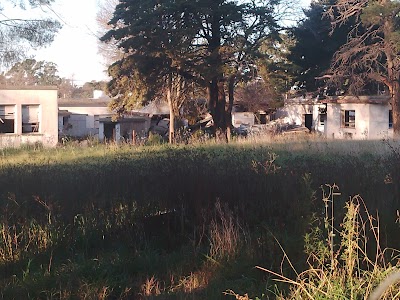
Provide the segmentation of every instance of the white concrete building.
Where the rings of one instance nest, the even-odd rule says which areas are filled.
[[[391,106],[389,103],[389,97],[385,96],[365,96],[355,97],[347,96],[345,97],[339,97],[326,100],[327,112],[327,121],[325,135],[329,138],[341,138],[364,139],[379,139],[393,136]]]
[[[41,143],[45,146],[55,146],[58,142],[58,126],[57,117],[58,113],[57,92],[57,87],[31,86],[5,86],[0,88],[0,147],[17,147],[25,143]]]
[[[58,127],[60,136],[70,136],[76,138],[84,138],[90,136],[94,136],[98,137],[99,133],[99,119],[108,117],[112,115],[108,107],[110,99],[99,98],[101,99],[59,99]]]
[[[304,99],[300,97],[300,98],[291,99],[285,103],[284,107],[278,109],[275,116],[278,119],[282,119],[284,124],[302,126],[307,127],[311,131],[322,133],[324,133],[326,129],[326,106],[324,103],[320,103],[312,99]]]
[[[393,136],[391,107],[388,96],[338,96],[336,97],[328,97],[322,100],[304,99],[300,98],[288,100],[284,107],[278,110],[277,117],[282,118],[286,123],[296,125],[302,125],[308,128],[312,131],[321,133],[328,138],[333,138],[344,139],[348,138],[353,139],[379,139]]]

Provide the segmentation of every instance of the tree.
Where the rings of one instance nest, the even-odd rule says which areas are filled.
[[[112,26],[108,24],[109,21],[112,17],[116,6],[119,2],[119,0],[104,0],[99,3],[98,12],[96,18],[97,23],[99,28],[99,33],[98,31],[99,36],[102,36],[112,29]],[[106,42],[101,42],[99,39],[98,46],[98,50],[105,60],[106,64],[109,65],[123,58],[124,53],[118,46],[116,41],[114,39],[110,39],[110,40]]]
[[[94,90],[100,90],[105,91],[107,82],[102,81],[98,81],[92,80],[94,81],[84,83],[83,86],[79,86],[75,85],[71,79],[61,78],[60,84],[58,86],[58,98],[77,99],[83,99],[92,98]]]
[[[109,68],[112,78],[110,87],[116,86],[121,88],[121,79],[127,82],[134,76],[139,82],[131,82],[130,87],[135,88],[144,85],[148,92],[149,82],[155,85],[150,88],[161,87],[170,82],[167,78],[181,78],[192,81],[208,89],[208,106],[213,117],[214,125],[224,137],[230,123],[230,115],[233,103],[235,82],[261,54],[258,48],[267,37],[275,36],[278,26],[274,13],[279,1],[275,0],[267,1],[243,1],[240,5],[236,1],[222,0],[200,0],[196,1],[182,0],[170,0],[161,2],[156,0],[148,0],[134,1],[122,0],[117,6],[113,18],[109,23],[114,27],[102,37],[103,41],[117,40],[120,48],[124,50],[126,57]],[[229,102],[225,101],[228,93]]]
[[[261,79],[245,83],[241,85],[236,89],[235,96],[237,100],[236,103],[244,107],[247,111],[256,112],[260,110],[266,110],[275,108],[280,107],[282,103],[273,86],[265,82]]]
[[[342,84],[346,81],[350,82],[349,92],[358,93],[367,85],[371,82],[380,82],[384,84],[389,91],[393,113],[393,128],[395,137],[399,137],[400,133],[400,29],[400,2],[387,0],[338,0],[336,4],[330,6],[326,14],[331,17],[333,32],[353,19],[355,24],[349,34],[349,38],[346,44],[341,47],[336,53],[331,66],[332,80],[338,84]]]
[[[57,85],[57,86],[61,83],[61,79],[58,75],[57,65],[55,63],[43,61],[37,61],[34,59],[27,59],[21,62],[15,63],[5,75],[6,79],[6,84],[11,85]]]
[[[0,66],[8,66],[16,61],[20,60],[25,57],[26,50],[26,46],[37,48],[48,44],[53,41],[54,35],[61,27],[58,21],[49,18],[41,19],[31,19],[7,18],[2,12],[4,8],[0,7]],[[15,6],[18,5],[21,9],[34,8],[41,6],[49,6],[53,0],[30,0],[27,4],[25,0],[7,0]]]
[[[305,18],[298,23],[293,29],[289,31],[290,36],[295,40],[294,46],[289,47],[289,51],[288,60],[294,65],[287,70],[294,78],[292,84],[297,81],[304,86],[307,91],[316,91],[318,86],[316,82],[316,78],[325,75],[329,70],[334,53],[343,45],[347,42],[347,37],[353,23],[352,20],[331,33],[331,23],[329,19],[325,14],[327,9],[332,5],[336,3],[336,0],[317,0],[312,2],[309,8],[304,10]]]

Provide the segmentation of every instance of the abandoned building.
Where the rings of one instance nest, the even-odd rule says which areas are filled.
[[[98,98],[100,99],[93,98],[88,99],[59,99],[58,127],[60,136],[69,136],[75,138],[85,138],[89,136],[97,137],[99,134],[99,119],[108,117],[112,115],[108,107],[110,99]]]
[[[17,147],[25,143],[41,143],[46,146],[55,146],[58,142],[58,126],[57,117],[58,113],[57,92],[57,87],[33,86],[5,86],[0,88],[0,147]]]
[[[143,115],[128,115],[123,117],[117,118],[115,119],[111,117],[101,118],[99,120],[99,140],[103,142],[114,142],[118,143],[122,142],[135,143],[142,139],[146,137],[149,130],[150,126],[151,119],[147,116]]]
[[[315,99],[295,98],[287,100],[284,107],[277,111],[277,117],[284,119],[286,123],[305,126],[311,131],[319,133],[328,138],[349,139],[372,139],[389,138],[393,136],[392,121],[392,113],[389,96],[377,95],[375,96],[342,96],[328,97],[321,100]]]

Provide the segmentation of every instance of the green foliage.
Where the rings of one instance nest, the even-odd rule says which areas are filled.
[[[119,46],[127,55],[121,60],[112,65],[109,70],[112,79],[108,87],[111,94],[120,96],[113,105],[121,111],[130,107],[134,103],[165,96],[165,90],[170,88],[171,78],[177,77],[192,85],[194,84],[209,89],[209,107],[216,127],[224,129],[229,121],[225,120],[225,97],[222,88],[229,78],[234,79],[245,74],[256,59],[264,55],[258,50],[267,37],[273,38],[278,27],[274,9],[279,5],[278,1],[272,1],[267,3],[248,1],[239,4],[234,1],[221,0],[217,1],[204,0],[195,2],[191,1],[138,1],[134,2],[123,0],[116,6],[114,17],[109,23],[114,27],[101,38],[105,42],[113,40],[117,41]],[[235,85],[231,85],[231,95]],[[182,98],[183,92],[176,97]]]
[[[5,14],[0,19],[0,65],[7,66],[26,57],[26,45],[35,48],[41,47],[50,43],[53,41],[55,35],[61,27],[61,24],[57,21],[49,18],[45,19],[36,19],[32,18],[24,19],[8,19]],[[18,4],[21,9],[33,9],[41,5],[50,5],[53,0],[29,0],[28,3],[24,0],[8,0],[7,2]],[[0,14],[4,8],[0,6]]]
[[[317,82],[315,78],[325,75],[329,73],[329,69],[335,52],[343,45],[347,42],[347,38],[354,22],[350,22],[340,27],[331,34],[331,20],[325,14],[328,6],[337,2],[335,1],[320,0],[312,2],[309,8],[304,11],[305,17],[301,22],[290,31],[290,35],[295,40],[295,44],[289,48],[290,53],[287,58],[293,65],[288,69],[288,73],[294,78],[288,84],[298,83],[304,85],[308,92],[316,91],[319,86],[325,86],[323,81]]]
[[[5,74],[7,79],[5,84],[12,85],[36,85],[40,86],[47,85],[57,85],[57,86],[61,83],[61,79],[58,75],[57,65],[55,63],[43,61],[37,61],[34,59],[27,59],[23,61],[15,63]]]
[[[155,146],[160,145],[164,143],[165,143],[165,141],[162,136],[158,134],[154,134],[150,132],[148,137],[145,143],[146,146]]]
[[[293,280],[269,270],[260,267],[260,269],[273,274],[283,281],[291,285],[288,295],[278,299],[360,299],[364,298],[377,299],[371,295],[373,290],[384,277],[397,271],[396,267],[399,250],[381,248],[379,219],[370,214],[362,198],[358,194],[346,202],[345,211],[342,221],[338,227],[333,227],[329,224],[325,228],[312,224],[311,233],[306,235],[305,246],[309,256],[307,260],[309,269],[297,274],[297,278]],[[333,222],[333,214],[328,211],[334,211],[335,202],[333,197],[339,195],[337,185],[327,186],[329,192],[323,194],[328,197],[323,199],[326,212],[324,219]],[[400,283],[392,281],[393,286],[387,285],[379,299],[393,299],[399,296],[398,287]]]

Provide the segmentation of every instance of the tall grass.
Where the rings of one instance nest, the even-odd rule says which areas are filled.
[[[274,242],[274,234],[293,261],[293,266],[302,271],[307,265],[303,261],[304,234],[314,227],[313,221],[321,212],[315,192],[323,182],[336,182],[345,196],[361,192],[370,211],[378,210],[384,230],[379,231],[382,247],[398,247],[398,240],[391,237],[399,233],[393,213],[398,207],[400,147],[397,143],[385,141],[335,142],[306,138],[297,141],[278,139],[269,141],[247,140],[228,145],[209,143],[168,146],[95,145],[85,148],[68,145],[55,149],[0,149],[0,267],[2,296],[12,298],[46,298],[57,297],[61,299],[91,297],[126,298],[162,296],[170,294],[183,300],[189,293],[197,299],[222,297],[225,290],[231,288],[238,292],[257,294],[265,290],[265,278],[252,267],[266,262],[274,272],[279,271],[281,251]],[[341,197],[336,203],[334,210],[336,220],[343,219],[346,200]]]
[[[314,220],[320,223],[320,226],[312,227],[310,233],[305,234],[305,249],[308,256],[308,267],[305,271],[297,272],[289,260],[289,262],[297,276],[293,279],[287,277],[282,273],[278,273],[263,267],[256,268],[271,274],[279,281],[290,284],[290,291],[287,296],[278,295],[277,299],[399,299],[400,280],[392,280],[380,290],[378,295],[371,295],[380,282],[393,273],[398,273],[398,260],[400,251],[392,248],[382,248],[381,233],[378,214],[374,216],[369,212],[363,199],[358,195],[352,197],[346,202],[344,218],[340,224],[335,218],[333,205],[335,197],[339,195],[337,185],[328,186],[329,192],[324,194],[325,214],[323,220],[318,219]]]

